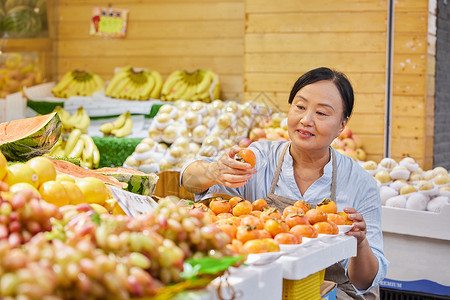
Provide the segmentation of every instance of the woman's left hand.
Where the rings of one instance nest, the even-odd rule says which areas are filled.
[[[366,238],[367,229],[366,224],[362,215],[358,213],[355,209],[350,207],[346,207],[345,209],[344,207],[344,212],[348,214],[348,218],[352,221],[353,221],[353,228],[345,234],[352,236],[354,236],[357,240],[357,244],[360,245]]]

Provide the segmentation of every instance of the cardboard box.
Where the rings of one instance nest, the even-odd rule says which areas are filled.
[[[325,281],[321,284],[320,289],[321,300],[336,300],[337,288],[337,283],[336,283],[329,281]]]

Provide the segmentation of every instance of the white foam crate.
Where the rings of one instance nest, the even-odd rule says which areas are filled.
[[[14,120],[21,119],[25,118],[26,100],[23,96],[21,92],[7,95],[5,99],[0,99],[0,122],[8,122]]]

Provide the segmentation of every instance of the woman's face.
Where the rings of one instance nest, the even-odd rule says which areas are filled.
[[[304,151],[328,149],[329,145],[342,132],[348,120],[342,120],[343,112],[343,101],[337,88],[333,82],[328,80],[322,80],[306,86],[299,90],[293,100],[288,113],[288,132],[293,145]]]

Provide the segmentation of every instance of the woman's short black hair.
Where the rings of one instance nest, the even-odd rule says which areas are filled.
[[[352,86],[345,74],[325,67],[321,67],[309,71],[298,78],[293,87],[290,93],[289,104],[292,103],[295,96],[300,89],[308,85],[319,81],[326,80],[331,80],[335,84],[338,89],[343,100],[344,111],[343,114],[343,119],[349,118],[352,112],[354,103],[354,95]]]

